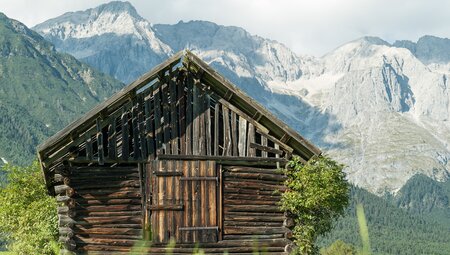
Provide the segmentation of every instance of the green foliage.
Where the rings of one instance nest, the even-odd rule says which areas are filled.
[[[320,254],[323,255],[355,255],[357,254],[355,248],[351,245],[346,243],[341,240],[338,239],[328,247],[327,248],[323,248],[320,250]]]
[[[294,242],[298,247],[296,253],[305,254],[313,254],[318,252],[317,248],[314,243],[318,236],[328,232],[332,226],[333,219],[343,214],[348,204],[349,197],[348,192],[349,186],[343,171],[343,165],[337,163],[328,157],[322,156],[315,157],[305,164],[301,164],[299,157],[294,157],[289,163],[285,171],[287,176],[286,185],[289,189],[282,194],[281,203],[281,208],[293,217],[295,224],[293,231]]]
[[[27,167],[16,167],[6,164],[5,169],[7,176],[7,184],[0,188],[0,233],[4,233],[7,239],[9,250],[18,254],[56,254],[57,246],[55,242],[57,235],[57,223],[56,202],[54,198],[48,196],[41,172],[38,163],[34,162],[33,164]]]
[[[361,188],[356,187],[352,187],[350,193],[350,205],[347,209],[345,215],[339,219],[334,223],[333,230],[325,235],[318,238],[317,245],[321,247],[329,247],[334,241],[339,239],[356,247],[362,247],[362,243],[359,234],[359,227],[356,214],[356,208],[359,203],[364,204],[364,211],[366,216],[372,254],[392,254],[401,255],[424,254],[434,254],[439,255],[450,254],[450,226],[447,214],[434,214],[434,212],[418,214],[410,212],[396,206],[395,198],[387,198],[379,197]],[[434,182],[443,187],[450,184],[450,181],[443,183]]]

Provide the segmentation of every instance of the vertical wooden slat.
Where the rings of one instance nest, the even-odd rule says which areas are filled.
[[[217,156],[219,155],[219,115],[220,110],[219,108],[220,104],[216,102],[215,104],[214,115],[214,155]]]
[[[186,140],[185,138],[186,146],[186,154],[191,156],[192,152],[192,145],[193,145],[192,141],[193,111],[192,101],[193,99],[193,78],[190,72],[187,78],[187,85],[186,106]]]
[[[152,118],[153,112],[153,102],[152,97],[153,91],[151,90],[150,89],[149,93],[145,99],[144,106],[145,129],[146,145],[147,151],[147,155],[150,159],[154,158],[154,150],[155,152],[154,143],[155,142],[154,135],[154,127],[153,129],[154,122]]]
[[[141,155],[140,153],[139,146],[139,141],[138,114],[137,106],[133,106],[132,109],[132,123],[133,143],[133,158],[136,160],[138,160]]]
[[[217,224],[219,228],[219,235],[218,239],[223,241],[223,213],[224,209],[223,204],[223,192],[224,186],[223,181],[224,183],[223,176],[222,165],[218,166],[214,165],[215,171],[219,179],[218,187],[218,191],[217,200],[216,209],[217,207]]]
[[[85,144],[86,150],[86,157],[88,160],[92,160],[93,158],[93,149],[92,140],[91,136],[86,134],[85,140],[86,140]]]
[[[274,142],[274,147],[275,149],[279,149],[279,144],[275,143]],[[276,164],[277,169],[281,168],[280,167],[280,163],[278,161]],[[275,154],[275,157],[278,158],[281,156],[279,154]]]
[[[174,223],[173,212],[172,210],[163,210],[164,214],[164,243],[168,243],[172,234],[174,234],[170,232],[176,227],[172,227]],[[162,179],[164,179],[164,204],[169,205],[173,205],[173,193],[175,188],[173,185],[173,176],[163,176]],[[172,162],[174,161],[168,160],[164,160],[164,172],[169,174],[172,170]]]
[[[164,210],[158,210],[159,212],[159,230],[161,242],[166,242],[166,237],[167,222],[166,211]],[[159,187],[160,187],[158,191],[159,199],[159,204],[157,205],[166,205],[166,195],[167,189],[166,182],[166,178],[162,177],[158,177]],[[166,172],[165,163],[165,161],[161,160],[159,162],[158,172]]]
[[[170,124],[171,124],[170,130],[171,138],[171,152],[174,156],[179,154],[179,147],[178,140],[179,136],[178,129],[179,131],[178,124],[177,103],[177,98],[176,81],[174,77],[173,79],[171,79],[169,83],[170,97],[170,108],[171,120]]]
[[[183,204],[181,197],[183,191],[182,187],[183,188],[181,183],[180,178],[176,178],[174,175],[174,180],[175,186],[174,190],[175,194],[174,199],[174,204],[180,205]],[[182,239],[178,230],[176,227],[179,226],[183,226],[182,217],[182,211],[176,211],[175,214],[175,220],[176,224],[173,228],[174,234],[177,241],[179,243]],[[173,166],[173,171],[178,171],[183,172],[182,163],[184,161],[174,161]]]
[[[199,155],[200,150],[199,149],[199,140],[201,136],[200,133],[200,96],[198,87],[194,83],[193,88],[193,110],[192,141],[192,151],[193,155]]]
[[[199,192],[198,210],[199,208],[199,221],[197,226],[199,227],[203,226],[207,226],[206,217],[207,211],[207,207],[210,201],[207,200],[206,193],[208,182],[206,181],[199,181],[197,184],[199,189],[198,194]],[[206,161],[200,161],[199,164],[199,176],[204,177],[202,176],[207,176],[206,171]],[[207,234],[207,231],[200,230],[198,233],[199,238],[198,242],[203,242],[205,238],[205,234]]]
[[[180,141],[179,147],[180,149],[180,153],[184,155],[186,154],[186,141],[185,143],[186,135],[186,98],[184,88],[185,88],[185,84],[183,83],[184,79],[179,79],[178,82],[177,86],[178,90],[178,106],[179,122],[178,120],[179,126],[179,131],[180,137],[179,141]]]
[[[168,84],[163,84],[161,88],[161,92],[163,105],[162,109],[163,121],[163,131],[164,143],[163,147],[164,151],[164,154],[170,154],[171,150],[170,141],[170,108],[168,100],[168,98],[170,95],[170,91],[168,87]]]
[[[140,155],[139,155],[141,159],[146,159],[148,154],[147,149],[147,142],[145,136],[145,114],[144,110],[145,106],[144,96],[139,94],[138,99],[138,103],[137,107],[138,113],[137,117],[138,125],[139,147]]]
[[[193,189],[194,197],[194,203],[193,218],[194,220],[192,226],[200,226],[200,221],[201,213],[200,215],[201,209],[201,201],[200,186],[200,182],[198,179],[197,181],[193,181],[194,185],[194,191]],[[200,163],[199,161],[195,161],[194,175],[192,176],[199,177],[200,175]],[[199,231],[194,231],[194,243],[199,242],[200,238]]]
[[[190,209],[191,211],[189,199],[190,197],[190,190],[189,183],[183,182],[182,181],[183,189],[183,201],[184,207],[183,218],[183,222],[182,226],[185,227],[189,226],[190,218]],[[190,176],[190,162],[188,161],[183,161],[183,175],[186,176]],[[183,243],[188,243],[189,241],[189,233],[187,232],[181,232],[182,236]]]
[[[206,105],[206,110],[205,114],[206,114],[205,118],[206,138],[206,155],[212,155],[212,149],[213,143],[212,145],[211,129],[212,125],[211,124],[211,112],[210,101],[210,97],[209,95],[205,95]]]
[[[193,204],[193,197],[195,193],[194,187],[194,183],[192,182],[187,182],[187,204],[186,212],[187,216],[186,226],[193,226],[194,220],[193,222],[195,210]],[[187,176],[186,174],[187,177],[192,176],[194,176],[194,170],[195,166],[194,161],[188,161]],[[189,243],[193,243],[194,239],[193,233],[189,231],[187,235],[187,239],[185,240]]]
[[[224,140],[223,151],[223,156],[231,156],[231,136],[230,131],[231,133],[230,126],[229,113],[229,109],[224,105],[222,105],[223,121],[223,131],[224,137],[223,142]]]
[[[128,118],[128,114],[125,112],[123,112],[121,117],[122,133],[122,159],[126,161],[127,159],[128,161],[129,153],[129,131]]]
[[[232,151],[232,155],[234,156],[238,156],[238,143],[237,130],[237,126],[236,113],[233,111],[231,111],[231,131]]]
[[[213,206],[215,199],[211,196],[213,184],[215,187],[215,182],[210,181],[206,181],[204,185],[204,192],[203,190],[204,195],[203,198],[204,204],[203,208],[205,212],[204,213],[204,217],[203,226],[213,226],[211,223],[211,207]],[[204,168],[204,176],[212,176],[210,172],[210,166],[209,161],[205,161]],[[210,236],[208,232],[209,231],[205,231],[203,238],[202,237],[203,241],[210,242]]]
[[[108,158],[111,159],[116,159],[116,146],[117,142],[116,135],[116,119],[117,118],[113,117],[111,123],[108,127]]]
[[[239,117],[239,134],[238,149],[239,155],[240,157],[244,157],[247,156],[246,151],[247,127],[247,120],[241,117]]]
[[[261,136],[261,145],[266,146],[267,146],[268,142],[267,137],[266,137],[262,135]],[[268,154],[266,151],[262,151],[261,154],[262,157],[267,158]]]
[[[205,96],[206,96],[204,92],[200,92],[199,105],[199,112],[200,110],[199,117],[199,142],[198,147],[199,155],[206,155],[206,119],[205,121],[206,113],[206,103]]]
[[[154,129],[155,134],[156,150],[156,155],[161,155],[162,153],[162,142],[163,138],[162,137],[161,116],[161,88],[158,88],[154,93],[154,124],[155,122]]]
[[[103,147],[104,147],[103,135],[102,130],[100,125],[100,121],[98,118],[96,121],[97,135],[96,137],[97,141],[98,163],[99,165],[103,165],[104,163],[104,151]]]
[[[186,183],[181,181],[180,182],[180,203],[182,203],[184,207],[183,211],[180,212],[180,223],[177,227],[186,227],[186,198],[187,194],[186,187]],[[183,176],[186,176],[187,170],[186,161],[182,160],[180,160],[179,162],[178,160],[179,169],[183,174]],[[186,233],[181,231],[177,229],[179,237],[178,239],[180,243],[185,243],[186,241]]]
[[[149,235],[153,229],[151,229],[151,225],[153,222],[151,218],[151,214],[150,207],[152,204],[152,192],[153,184],[152,163],[154,162],[150,162],[146,164],[146,172],[144,181],[145,185],[145,197],[146,199],[144,205],[145,203],[145,209],[144,220],[145,218],[144,225],[144,240],[149,241],[154,241],[152,240],[151,240]]]
[[[142,160],[146,159],[148,154],[147,149],[147,144],[145,132],[145,121],[144,114],[141,112],[139,112],[138,115],[138,126],[140,150],[141,154],[140,156]]]
[[[253,125],[254,124],[248,123],[248,131],[247,148],[247,156],[251,157],[255,157],[256,156],[256,152],[254,148],[250,147],[250,144],[255,142],[255,129]]]
[[[144,170],[145,172],[144,164],[140,163],[139,165],[138,163],[139,182],[140,185],[139,185],[141,197],[142,213],[144,215],[145,215],[146,209],[145,199],[146,197],[144,179]],[[141,224],[144,226],[145,222],[145,218],[143,216]]]
[[[159,226],[159,211],[153,211],[152,210],[151,215],[152,221],[151,219],[153,240],[154,243],[159,243],[160,241]],[[156,175],[152,174],[152,188],[151,186],[152,194],[152,205],[158,205],[159,203],[159,180],[158,180]],[[151,161],[150,165],[152,166],[151,172],[158,171],[160,170],[158,168],[159,164],[158,160],[153,160],[155,161]]]

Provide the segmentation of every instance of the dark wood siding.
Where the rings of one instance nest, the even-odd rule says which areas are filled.
[[[223,203],[224,207],[223,216],[223,240],[271,240],[284,239],[287,231],[283,226],[284,218],[284,213],[279,210],[280,192],[284,190],[282,183],[284,176],[279,170],[267,168],[236,166],[222,166],[224,187],[223,188]],[[280,249],[285,247],[283,245]]]
[[[62,175],[69,179],[65,184],[69,187],[56,198],[66,205],[58,208],[61,239],[71,248],[81,253],[88,250],[93,251],[127,251],[135,244],[136,240],[142,239],[142,225],[143,221],[139,172],[137,167],[71,167],[66,169]]]

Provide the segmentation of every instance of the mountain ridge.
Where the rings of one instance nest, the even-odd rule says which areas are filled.
[[[94,106],[108,97],[124,85],[106,75],[102,74],[65,53],[58,53],[50,42],[45,41],[39,34],[29,29],[23,24],[0,13],[0,75],[0,123],[2,127],[0,131],[0,155],[3,164],[5,161],[16,164],[26,164],[36,157],[35,150],[36,146],[45,139]]]
[[[129,81],[151,68],[155,63],[181,49],[188,48],[310,140],[322,147],[326,152],[348,166],[346,170],[351,181],[376,193],[395,192],[414,174],[422,173],[442,181],[449,178],[450,142],[450,90],[448,80],[450,73],[446,63],[428,63],[419,59],[411,48],[395,46],[377,37],[363,37],[340,46],[322,57],[299,56],[281,43],[253,35],[241,28],[223,26],[203,21],[179,22],[173,25],[156,24],[145,27],[155,35],[155,41],[167,47],[167,51],[158,55],[156,50],[151,54],[135,54],[142,40],[129,34],[124,35],[105,33],[95,37],[79,39],[58,37],[58,31],[71,27],[56,18],[35,27],[44,37],[53,42],[60,51],[65,51],[94,66],[125,81]],[[121,48],[125,49],[122,55],[110,56],[99,54],[86,57],[73,50],[86,51],[116,51]],[[74,27],[72,33],[79,33]]]

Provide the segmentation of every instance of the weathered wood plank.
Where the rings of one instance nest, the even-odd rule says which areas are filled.
[[[177,91],[176,76],[169,81],[170,101],[171,125],[170,130],[171,128],[171,153],[176,155],[179,154],[179,145],[178,140],[180,135],[179,134],[179,120],[177,108]]]
[[[85,144],[86,154],[86,158],[91,161],[92,161],[93,157],[93,150],[92,139],[90,135],[86,135],[85,142],[86,140]]]
[[[219,150],[219,122],[220,106],[216,101],[214,108],[214,154],[215,156],[219,156],[220,155]]]
[[[212,155],[212,151],[213,151],[212,147],[213,145],[212,138],[212,134],[211,130],[212,126],[211,107],[210,104],[211,104],[210,100],[210,96],[206,94],[205,97],[206,105],[205,118],[206,138],[206,155]]]
[[[246,143],[247,135],[247,121],[245,118],[239,117],[239,124],[238,131],[239,129],[238,142],[238,155],[241,157],[247,156],[246,151],[247,147]]]
[[[162,149],[163,139],[162,134],[163,130],[161,126],[161,88],[157,88],[154,92],[154,121],[155,123],[154,128],[155,136],[156,142],[155,140],[156,146],[156,155],[161,155],[162,153]]]
[[[185,138],[186,148],[186,155],[192,155],[193,143],[192,138],[193,132],[192,134],[193,124],[193,108],[192,104],[193,100],[193,79],[192,74],[188,73],[190,74],[187,76],[186,87],[187,85],[186,104],[186,134]]]
[[[123,112],[121,117],[122,133],[122,147],[121,145],[122,151],[122,159],[124,160],[128,160],[129,156],[129,129],[128,118],[128,114],[127,112]]]
[[[193,115],[192,136],[192,152],[195,156],[200,154],[200,150],[199,145],[201,135],[200,132],[201,132],[200,127],[200,117],[201,113],[200,102],[200,93],[199,89],[195,83],[194,83],[192,88],[193,94]]]
[[[170,154],[171,150],[170,137],[170,110],[169,101],[170,94],[169,85],[165,82],[161,87],[161,92],[163,107],[162,106],[163,123],[162,121],[163,129],[163,153],[166,154]]]
[[[230,124],[229,111],[227,107],[223,105],[222,104],[223,122],[223,132],[224,136],[223,139],[224,143],[223,148],[223,156],[231,156],[231,149],[232,151],[231,145],[232,141],[231,140],[231,135]]]
[[[238,156],[238,136],[237,129],[238,131],[237,123],[238,125],[237,120],[236,113],[232,111],[231,112],[231,132],[232,150],[232,155],[234,156]]]
[[[247,148],[247,156],[250,157],[254,157],[256,156],[256,152],[254,148],[250,147],[250,143],[251,144],[255,142],[255,129],[252,123],[249,123],[248,128]]]

